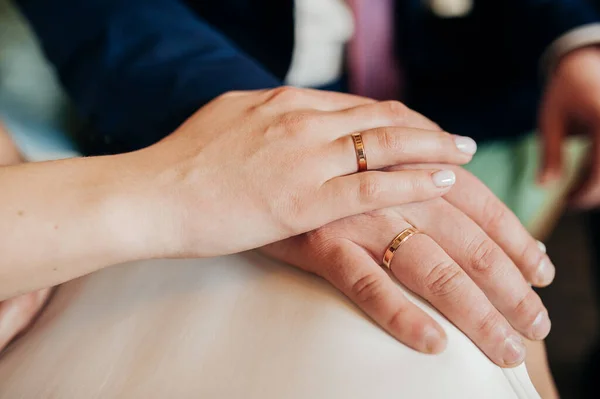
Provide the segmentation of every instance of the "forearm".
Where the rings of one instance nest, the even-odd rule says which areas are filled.
[[[140,164],[139,154],[133,153],[119,156],[76,159],[42,163],[32,163],[0,168],[0,185],[2,192],[0,199],[0,292],[0,300],[28,291],[61,283],[110,265],[136,259],[154,257],[153,240],[150,236],[154,230],[149,225],[152,212],[148,211],[151,201],[139,201],[144,195],[143,180],[138,172]]]

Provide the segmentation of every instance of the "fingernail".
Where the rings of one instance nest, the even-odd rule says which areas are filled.
[[[504,363],[508,366],[512,366],[517,365],[523,362],[525,355],[526,350],[523,342],[520,337],[515,335],[511,335],[504,340],[504,352],[503,359]]]
[[[536,284],[544,286],[549,285],[553,280],[555,276],[555,267],[550,263],[548,259],[543,259],[540,263],[537,269],[535,279],[536,277]]]
[[[454,185],[456,181],[456,177],[455,173],[449,170],[442,170],[432,174],[432,178],[434,183],[437,187],[442,188]]]
[[[462,152],[471,155],[475,154],[477,151],[477,144],[472,138],[463,136],[455,136],[455,143],[458,149]]]
[[[532,325],[532,336],[537,340],[541,340],[547,337],[550,331],[551,327],[551,322],[546,311],[541,311],[536,317]]]
[[[544,253],[548,252],[547,251],[547,249],[544,243],[538,240],[537,243],[539,249]]]
[[[425,345],[425,349],[426,353],[432,354],[441,352],[445,346],[443,338],[440,332],[435,328],[431,326],[425,326],[423,334],[423,338]]]

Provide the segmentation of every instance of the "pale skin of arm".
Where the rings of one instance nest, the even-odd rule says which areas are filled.
[[[135,259],[145,253],[151,255],[150,248],[144,249],[144,238],[139,234],[144,231],[138,227],[139,220],[135,220],[136,206],[128,206],[129,202],[137,202],[135,195],[126,192],[137,185],[131,173],[134,155],[112,157],[77,159],[39,164],[23,164],[0,169],[0,186],[12,188],[3,190],[0,231],[0,250],[3,254],[0,267],[4,275],[0,284],[0,300],[38,288],[51,286],[94,271],[104,266]],[[144,207],[140,197],[138,207]]]

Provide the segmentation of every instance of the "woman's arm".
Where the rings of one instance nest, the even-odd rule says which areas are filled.
[[[138,217],[145,206],[139,175],[139,154],[134,154],[15,165],[0,167],[0,238],[0,274],[0,300],[38,288],[50,286],[89,273],[103,266],[152,255],[151,241],[146,235],[154,229],[144,229],[144,218]]]

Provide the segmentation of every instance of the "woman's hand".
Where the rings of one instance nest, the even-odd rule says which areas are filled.
[[[439,126],[397,102],[379,103],[355,96],[302,89],[280,88],[272,90],[230,93],[220,97],[199,111],[168,138],[142,152],[153,165],[157,177],[154,181],[156,206],[165,217],[162,231],[169,240],[160,256],[215,256],[248,250],[314,229],[337,219],[395,205],[434,198],[447,193],[454,180],[454,173],[435,167],[420,170],[374,171],[397,163],[434,162],[461,164],[468,162],[475,151],[474,141],[439,131]],[[351,133],[362,133],[370,171],[357,174],[357,161]]]
[[[27,329],[32,323],[43,308],[50,296],[52,289],[47,288],[6,300],[0,303],[0,352],[16,337]]]
[[[200,110],[165,140],[141,151],[111,156],[82,158],[41,163],[30,163],[0,168],[0,187],[11,187],[0,195],[0,273],[0,300],[67,281],[110,265],[142,259],[165,257],[201,257],[228,254],[258,247],[317,228],[337,219],[395,205],[434,198],[447,193],[455,178],[454,173],[435,166],[421,170],[357,173],[357,161],[351,133],[362,132],[370,170],[405,162],[436,162],[459,164],[468,162],[476,148],[472,140],[441,132],[435,124],[397,102],[379,103],[355,96],[299,89],[282,88],[273,90],[230,93],[220,97]]]
[[[554,268],[545,254],[512,213],[477,179],[461,168],[454,167],[458,184],[443,198],[376,211],[338,221],[315,231],[268,246],[262,250],[272,256],[324,277],[344,293],[393,336],[410,347],[426,353],[438,353],[444,349],[446,342],[445,333],[433,319],[409,301],[380,265],[386,248],[399,232],[412,225],[422,232],[402,243],[391,262],[391,273],[405,286],[428,301],[474,341],[491,360],[503,367],[516,366],[524,360],[525,350],[518,332],[531,339],[539,340],[545,338],[551,328],[548,314],[540,299],[527,283],[542,286],[549,284],[554,276]]]

